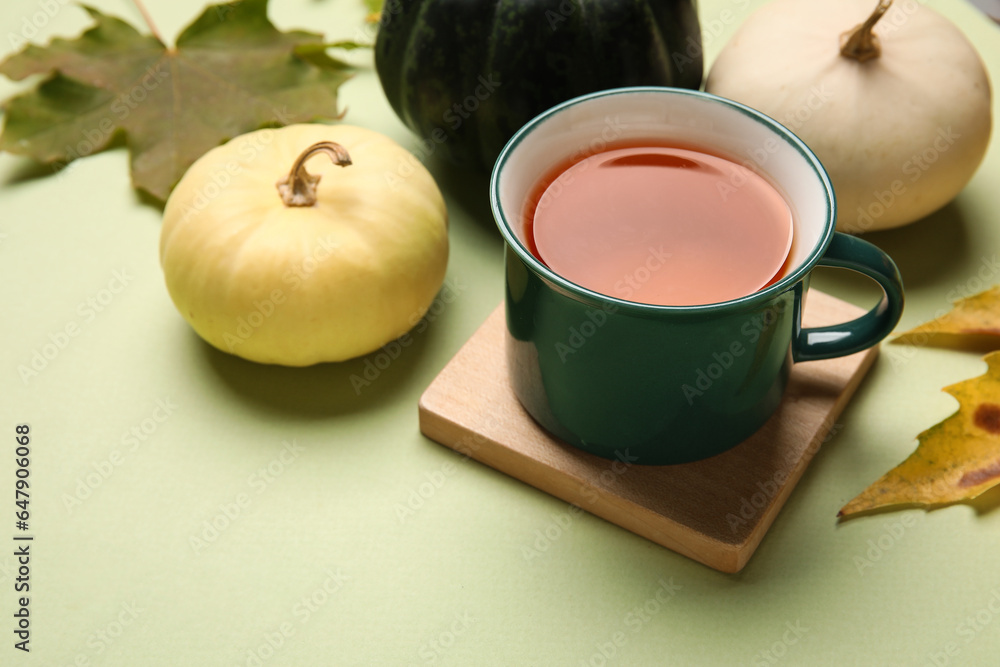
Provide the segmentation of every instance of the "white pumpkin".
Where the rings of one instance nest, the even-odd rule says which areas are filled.
[[[837,229],[851,233],[898,227],[924,217],[951,201],[969,181],[984,156],[991,131],[991,90],[982,60],[962,32],[946,18],[913,0],[882,1],[870,0],[773,0],[750,16],[721,51],[707,78],[706,91],[755,107],[790,128],[816,153],[832,178],[838,205]]]
[[[253,361],[298,366],[347,359],[373,351],[407,332],[425,313],[443,282],[448,256],[447,218],[444,201],[434,179],[412,155],[389,138],[370,130],[346,125],[295,125],[280,129],[266,129],[239,136],[205,154],[186,173],[167,201],[161,234],[160,258],[170,296],[180,312],[200,336],[215,347]]]

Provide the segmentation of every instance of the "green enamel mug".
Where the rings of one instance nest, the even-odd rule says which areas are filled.
[[[490,185],[493,216],[505,241],[506,281],[506,363],[515,394],[528,413],[546,430],[569,445],[604,458],[628,455],[630,461],[651,465],[677,464],[711,457],[738,445],[763,425],[780,404],[793,364],[849,355],[878,344],[896,325],[903,309],[903,286],[897,267],[884,252],[864,240],[835,231],[836,209],[833,187],[818,158],[790,130],[757,111],[722,97],[685,89],[639,87],[608,90],[572,99],[537,116],[514,135],[495,163]],[[762,290],[729,301],[693,306],[666,306],[640,303],[586,289],[551,270],[529,250],[530,193],[558,166],[621,145],[641,145],[642,141],[698,147],[760,174],[782,194],[792,211],[794,244],[781,279]],[[884,292],[878,304],[856,320],[820,328],[803,328],[800,319],[812,269],[821,265],[858,271],[874,280]]]

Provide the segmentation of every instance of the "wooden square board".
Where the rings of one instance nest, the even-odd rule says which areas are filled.
[[[703,461],[671,466],[644,466],[608,460],[582,452],[549,435],[522,408],[509,384],[504,353],[505,321],[502,303],[432,382],[419,400],[420,431],[434,440],[661,545],[723,572],[739,572],[750,558],[877,355],[878,347],[839,359],[794,364],[787,392],[776,413],[758,432],[732,450]],[[821,292],[809,290],[804,317],[805,326],[821,326],[850,320],[864,313],[861,309]]]

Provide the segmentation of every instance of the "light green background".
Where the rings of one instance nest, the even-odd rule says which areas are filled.
[[[130,190],[125,149],[84,158],[56,177],[10,154],[0,156],[0,313],[0,650],[0,665],[248,665],[248,650],[264,656],[263,665],[453,664],[924,665],[953,642],[952,665],[996,664],[1000,641],[1000,582],[1000,493],[932,512],[909,510],[837,523],[836,510],[913,450],[917,433],[953,413],[957,404],[939,388],[979,374],[985,369],[978,352],[884,347],[881,357],[743,573],[722,575],[588,514],[569,514],[565,503],[433,443],[418,432],[417,402],[421,392],[502,298],[502,244],[488,213],[485,182],[430,164],[449,200],[452,252],[447,278],[456,296],[372,384],[356,396],[349,377],[364,370],[365,360],[298,370],[254,365],[212,350],[198,339],[170,304],[156,257],[161,214]],[[914,326],[948,307],[949,299],[1000,280],[996,260],[1000,239],[1000,148],[996,139],[977,176],[951,206],[910,228],[868,236],[898,261],[909,292],[901,327]],[[13,426],[22,421],[32,427],[32,653],[13,650]],[[278,25],[324,31],[331,39],[363,37],[361,0],[293,0],[273,3],[271,16]],[[341,89],[346,121],[383,131],[412,149],[417,141],[394,117],[379,88],[366,53],[356,53],[359,75]],[[928,2],[961,25],[982,54],[1000,88],[1000,30],[965,3]],[[700,7],[706,29],[723,29],[705,41],[709,60],[758,2],[705,0]],[[72,321],[81,332],[26,385],[16,369]],[[149,6],[164,34],[173,35],[203,7],[200,0],[158,0]],[[875,292],[861,281],[828,270],[817,277],[817,286],[865,306],[874,302]],[[6,0],[0,10],[1,51],[43,3],[36,0]],[[34,39],[75,34],[86,22],[83,12],[59,0],[59,10]],[[236,519],[198,551],[190,543],[242,493],[250,500]],[[64,499],[118,451],[120,464],[78,505],[68,509]],[[106,288],[117,270],[133,278],[92,320],[79,305]],[[93,4],[138,22],[138,12],[125,0],[104,0]],[[152,422],[158,400],[177,406],[163,423]],[[662,581],[682,587],[663,604],[655,600]],[[134,446],[122,435],[144,425],[151,433]],[[284,627],[287,635],[271,656],[267,641]],[[5,97],[25,87],[3,80],[0,95]],[[281,473],[265,483],[256,471],[270,466]],[[302,449],[281,462],[284,442]],[[401,517],[399,509],[411,502],[419,508]]]

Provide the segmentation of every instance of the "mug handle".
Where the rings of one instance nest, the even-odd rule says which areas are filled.
[[[887,254],[867,241],[835,231],[829,246],[817,265],[850,269],[861,273],[875,280],[883,290],[883,296],[879,303],[866,314],[851,321],[831,326],[812,328],[801,328],[801,308],[802,288],[800,284],[795,296],[798,313],[793,334],[792,354],[794,362],[826,359],[849,355],[871,347],[887,336],[897,324],[902,314],[904,299],[902,280],[898,268]]]

